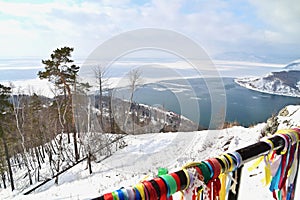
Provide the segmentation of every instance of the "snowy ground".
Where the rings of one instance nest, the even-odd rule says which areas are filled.
[[[218,131],[204,131],[180,133],[159,133],[125,137],[128,146],[116,152],[111,157],[100,163],[93,163],[93,173],[90,177],[85,163],[80,164],[62,175],[57,186],[51,181],[33,193],[25,196],[19,191],[12,192],[8,189],[4,190],[0,188],[0,199],[88,199],[96,197],[108,192],[124,187],[128,187],[136,184],[141,180],[145,178],[151,178],[156,175],[158,167],[164,167],[168,168],[170,172],[179,170],[181,166],[191,161],[200,161],[210,157],[214,157],[227,151],[231,152],[237,149],[257,142],[260,136],[261,131],[265,124],[259,124],[251,128],[235,127]],[[251,172],[247,170],[251,162],[244,167],[242,174],[239,199],[273,199],[268,187],[263,187],[261,180],[264,176],[263,171],[263,165]],[[291,120],[293,127],[300,124],[300,106],[288,106],[289,115],[285,117],[281,117],[279,121]],[[300,178],[298,181],[295,200],[300,198]],[[281,129],[287,126],[281,123]],[[175,200],[179,195],[175,195]]]

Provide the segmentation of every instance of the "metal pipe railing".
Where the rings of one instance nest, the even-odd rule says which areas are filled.
[[[238,167],[233,170],[238,170],[240,177],[242,166],[246,163],[269,153],[272,150],[276,150],[276,152],[280,154],[281,151],[285,148],[286,144],[286,142],[284,138],[278,135],[275,135],[275,136],[268,138],[269,142],[261,141],[256,143],[240,149],[236,150],[235,152],[239,154],[241,159],[241,160]],[[185,171],[183,169],[173,173],[173,174],[176,173],[180,178],[182,183],[188,184],[189,181]],[[228,198],[231,199],[237,199],[238,195],[238,191],[237,194],[229,194]],[[293,132],[297,132],[297,136],[298,140],[297,143],[299,143],[300,133],[300,129],[294,129]],[[107,200],[107,198],[104,198],[104,195],[93,199],[94,200]],[[186,188],[186,184],[181,187]],[[149,181],[149,182],[154,181],[154,179]],[[271,142],[272,146],[269,144]],[[114,199],[113,196],[112,199]],[[150,200],[152,200],[151,197]],[[299,153],[298,156],[300,155]],[[299,164],[299,159],[298,162]]]

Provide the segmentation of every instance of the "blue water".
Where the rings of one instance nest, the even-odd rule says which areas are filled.
[[[170,110],[182,114],[203,126],[208,127],[211,119],[211,97],[204,79],[183,79],[164,81],[153,84],[148,84],[137,90],[135,94],[135,101],[146,104],[163,107],[167,110]],[[264,121],[287,105],[294,104],[300,104],[300,98],[289,97],[267,94],[254,91],[242,87],[235,83],[233,78],[223,78],[226,97],[224,102],[222,102],[224,109],[220,111],[220,116],[226,112],[225,120],[231,122],[236,121],[245,126],[249,126]],[[0,81],[10,80],[8,81],[32,79],[37,78],[37,74],[39,70],[43,70],[41,63],[41,59],[31,58],[21,59],[0,59]],[[263,74],[273,69],[269,68],[260,67],[255,70],[250,70],[248,67],[239,69],[234,68],[228,71],[221,71],[223,75],[237,74],[245,76],[255,72],[259,74]],[[112,76],[120,76],[127,70],[120,67],[113,70]],[[155,77],[170,74],[170,68],[169,71],[158,71],[156,67],[153,75]],[[210,82],[218,81],[217,79],[211,78]],[[149,71],[143,75],[151,75]],[[195,94],[191,93],[195,90]],[[200,120],[198,116],[200,114]]]
[[[38,71],[43,69],[41,61],[41,59],[33,58],[28,58],[24,57],[26,58],[11,58],[4,59],[6,58],[0,58],[0,81],[11,81],[22,80],[33,79],[37,78],[37,75]]]
[[[12,81],[21,80],[34,79],[38,77],[38,71],[42,70],[40,69],[27,69],[25,70],[13,69],[11,70],[1,70],[0,73],[0,81]]]
[[[176,80],[166,81],[155,84],[149,84],[137,90],[135,94],[135,101],[150,105],[159,105],[167,110],[171,110],[184,115],[194,121],[198,121],[201,126],[208,127],[211,119],[211,98],[209,92],[203,79],[189,79],[187,80]],[[268,94],[250,90],[240,86],[234,82],[234,78],[223,78],[223,81],[226,95],[225,102],[221,102],[226,106],[226,114],[225,121],[231,122],[236,121],[244,126],[249,126],[260,122],[264,122],[274,114],[277,114],[284,106],[292,104],[300,104],[300,98],[290,97]],[[189,91],[189,87],[195,91],[195,95]],[[199,109],[200,115],[200,120],[197,116],[197,109]]]

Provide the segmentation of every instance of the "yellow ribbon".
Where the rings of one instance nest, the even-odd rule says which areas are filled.
[[[290,132],[291,131],[293,130],[290,129],[279,129],[281,130],[277,130],[275,134],[286,134]]]
[[[139,192],[141,196],[141,199],[144,200],[145,200],[144,185],[141,183],[140,183],[135,186]]]
[[[225,200],[226,194],[226,182],[227,174],[220,174],[219,177],[221,184],[220,195],[220,199],[218,200]]]
[[[188,171],[184,168],[181,169],[184,171],[184,172],[186,176],[187,180],[187,184],[185,188],[183,190],[187,189],[190,185],[190,177]]]
[[[222,171],[224,173],[228,172],[228,171],[230,167],[229,164],[227,160],[224,156],[224,155],[217,157],[222,161],[225,166],[224,170],[223,168]]]
[[[269,185],[271,181],[271,166],[269,160],[271,155],[269,154],[265,156],[265,177],[262,181],[264,185]]]
[[[233,171],[234,167],[234,163],[232,157],[227,154],[224,154],[224,155],[230,162],[230,166],[228,166],[229,169],[228,170],[229,172]]]
[[[253,165],[248,168],[248,171],[252,171],[257,168],[264,158],[264,156],[262,156],[258,158],[253,164]]]
[[[188,163],[182,167],[184,169],[192,167],[196,167],[198,165],[202,163],[198,162],[191,162],[189,163]]]

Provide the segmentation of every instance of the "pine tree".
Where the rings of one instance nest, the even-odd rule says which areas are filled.
[[[13,190],[15,189],[14,184],[13,174],[11,165],[10,161],[10,157],[8,147],[8,143],[6,134],[8,127],[8,126],[10,119],[9,117],[12,111],[12,105],[9,100],[10,95],[11,91],[11,88],[9,87],[3,86],[5,85],[0,84],[0,137],[2,140],[2,141],[4,147],[4,151],[6,159],[8,169],[10,178],[11,188]]]
[[[62,117],[62,132],[73,133],[74,145],[75,160],[78,161],[79,159],[79,154],[77,144],[77,139],[75,127],[75,120],[73,107],[72,102],[72,88],[76,83],[76,78],[78,75],[79,70],[79,66],[76,66],[71,58],[71,54],[74,49],[69,47],[62,47],[64,48],[57,49],[51,54],[50,59],[46,60],[42,60],[42,62],[45,66],[45,71],[39,71],[38,75],[40,79],[46,79],[55,85],[56,88],[60,91],[64,98],[64,102],[60,108],[64,110]]]

